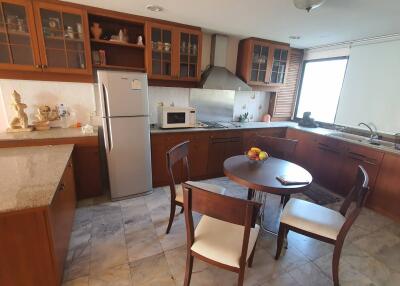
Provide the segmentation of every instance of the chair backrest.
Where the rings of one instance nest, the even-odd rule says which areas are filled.
[[[189,149],[189,145],[190,141],[186,141],[174,146],[169,150],[168,150],[166,154],[167,170],[169,177],[169,182],[171,193],[171,199],[175,199],[176,195],[176,191],[175,187],[176,183],[176,178],[173,171],[174,167],[180,162],[182,161],[185,174],[182,176],[187,176],[182,181],[186,181],[190,180],[190,174],[188,158]]]
[[[360,213],[362,208],[365,204],[370,189],[368,188],[369,179],[368,175],[366,171],[363,167],[359,165],[355,183],[352,189],[345,199],[341,207],[339,212],[344,216],[346,216],[346,220],[338,236],[338,239],[344,239],[348,231],[353,223]],[[355,206],[350,213],[347,213],[349,209],[353,202],[355,202]]]
[[[184,206],[185,217],[187,236],[187,244],[189,248],[194,243],[194,230],[192,213],[193,211],[222,221],[244,226],[244,232],[241,259],[240,258],[241,263],[246,262],[248,242],[249,242],[250,229],[254,227],[261,205],[260,203],[252,201],[235,198],[211,192],[186,183],[181,184],[183,188]]]
[[[298,140],[283,138],[267,136],[257,136],[256,141],[260,148],[266,151],[271,155],[278,158],[285,159],[289,159],[294,154],[296,147],[298,143]]]

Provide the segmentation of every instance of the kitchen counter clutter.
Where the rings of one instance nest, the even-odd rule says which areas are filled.
[[[83,137],[97,137],[98,135],[97,129],[95,128],[93,133],[83,133],[80,128],[51,128],[50,130],[42,131],[23,132],[15,133],[0,133],[0,141],[24,140],[29,140],[50,139],[70,138]]]
[[[50,205],[73,150],[73,145],[61,145],[57,146],[44,146],[30,147],[8,148],[0,148],[0,213],[20,210],[30,208],[42,207]]]

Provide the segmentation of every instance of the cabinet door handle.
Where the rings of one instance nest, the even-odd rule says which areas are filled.
[[[60,186],[58,190],[60,192],[64,191],[65,187],[65,185],[63,181],[60,185]]]

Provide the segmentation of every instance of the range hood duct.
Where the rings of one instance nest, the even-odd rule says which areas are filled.
[[[245,91],[252,91],[251,87],[244,82],[226,68],[226,58],[228,47],[228,39],[226,36],[214,34],[212,37],[211,51],[210,66],[207,70],[203,72],[200,84],[200,86],[204,89],[230,90]]]

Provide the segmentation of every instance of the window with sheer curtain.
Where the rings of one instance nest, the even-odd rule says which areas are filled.
[[[296,114],[295,118],[302,118],[304,112],[311,112],[311,117],[320,122],[329,123],[333,123],[335,119],[338,104],[341,90],[346,70],[348,59],[347,57],[342,57],[340,58],[334,58],[306,61],[304,64],[304,68],[300,88]]]

